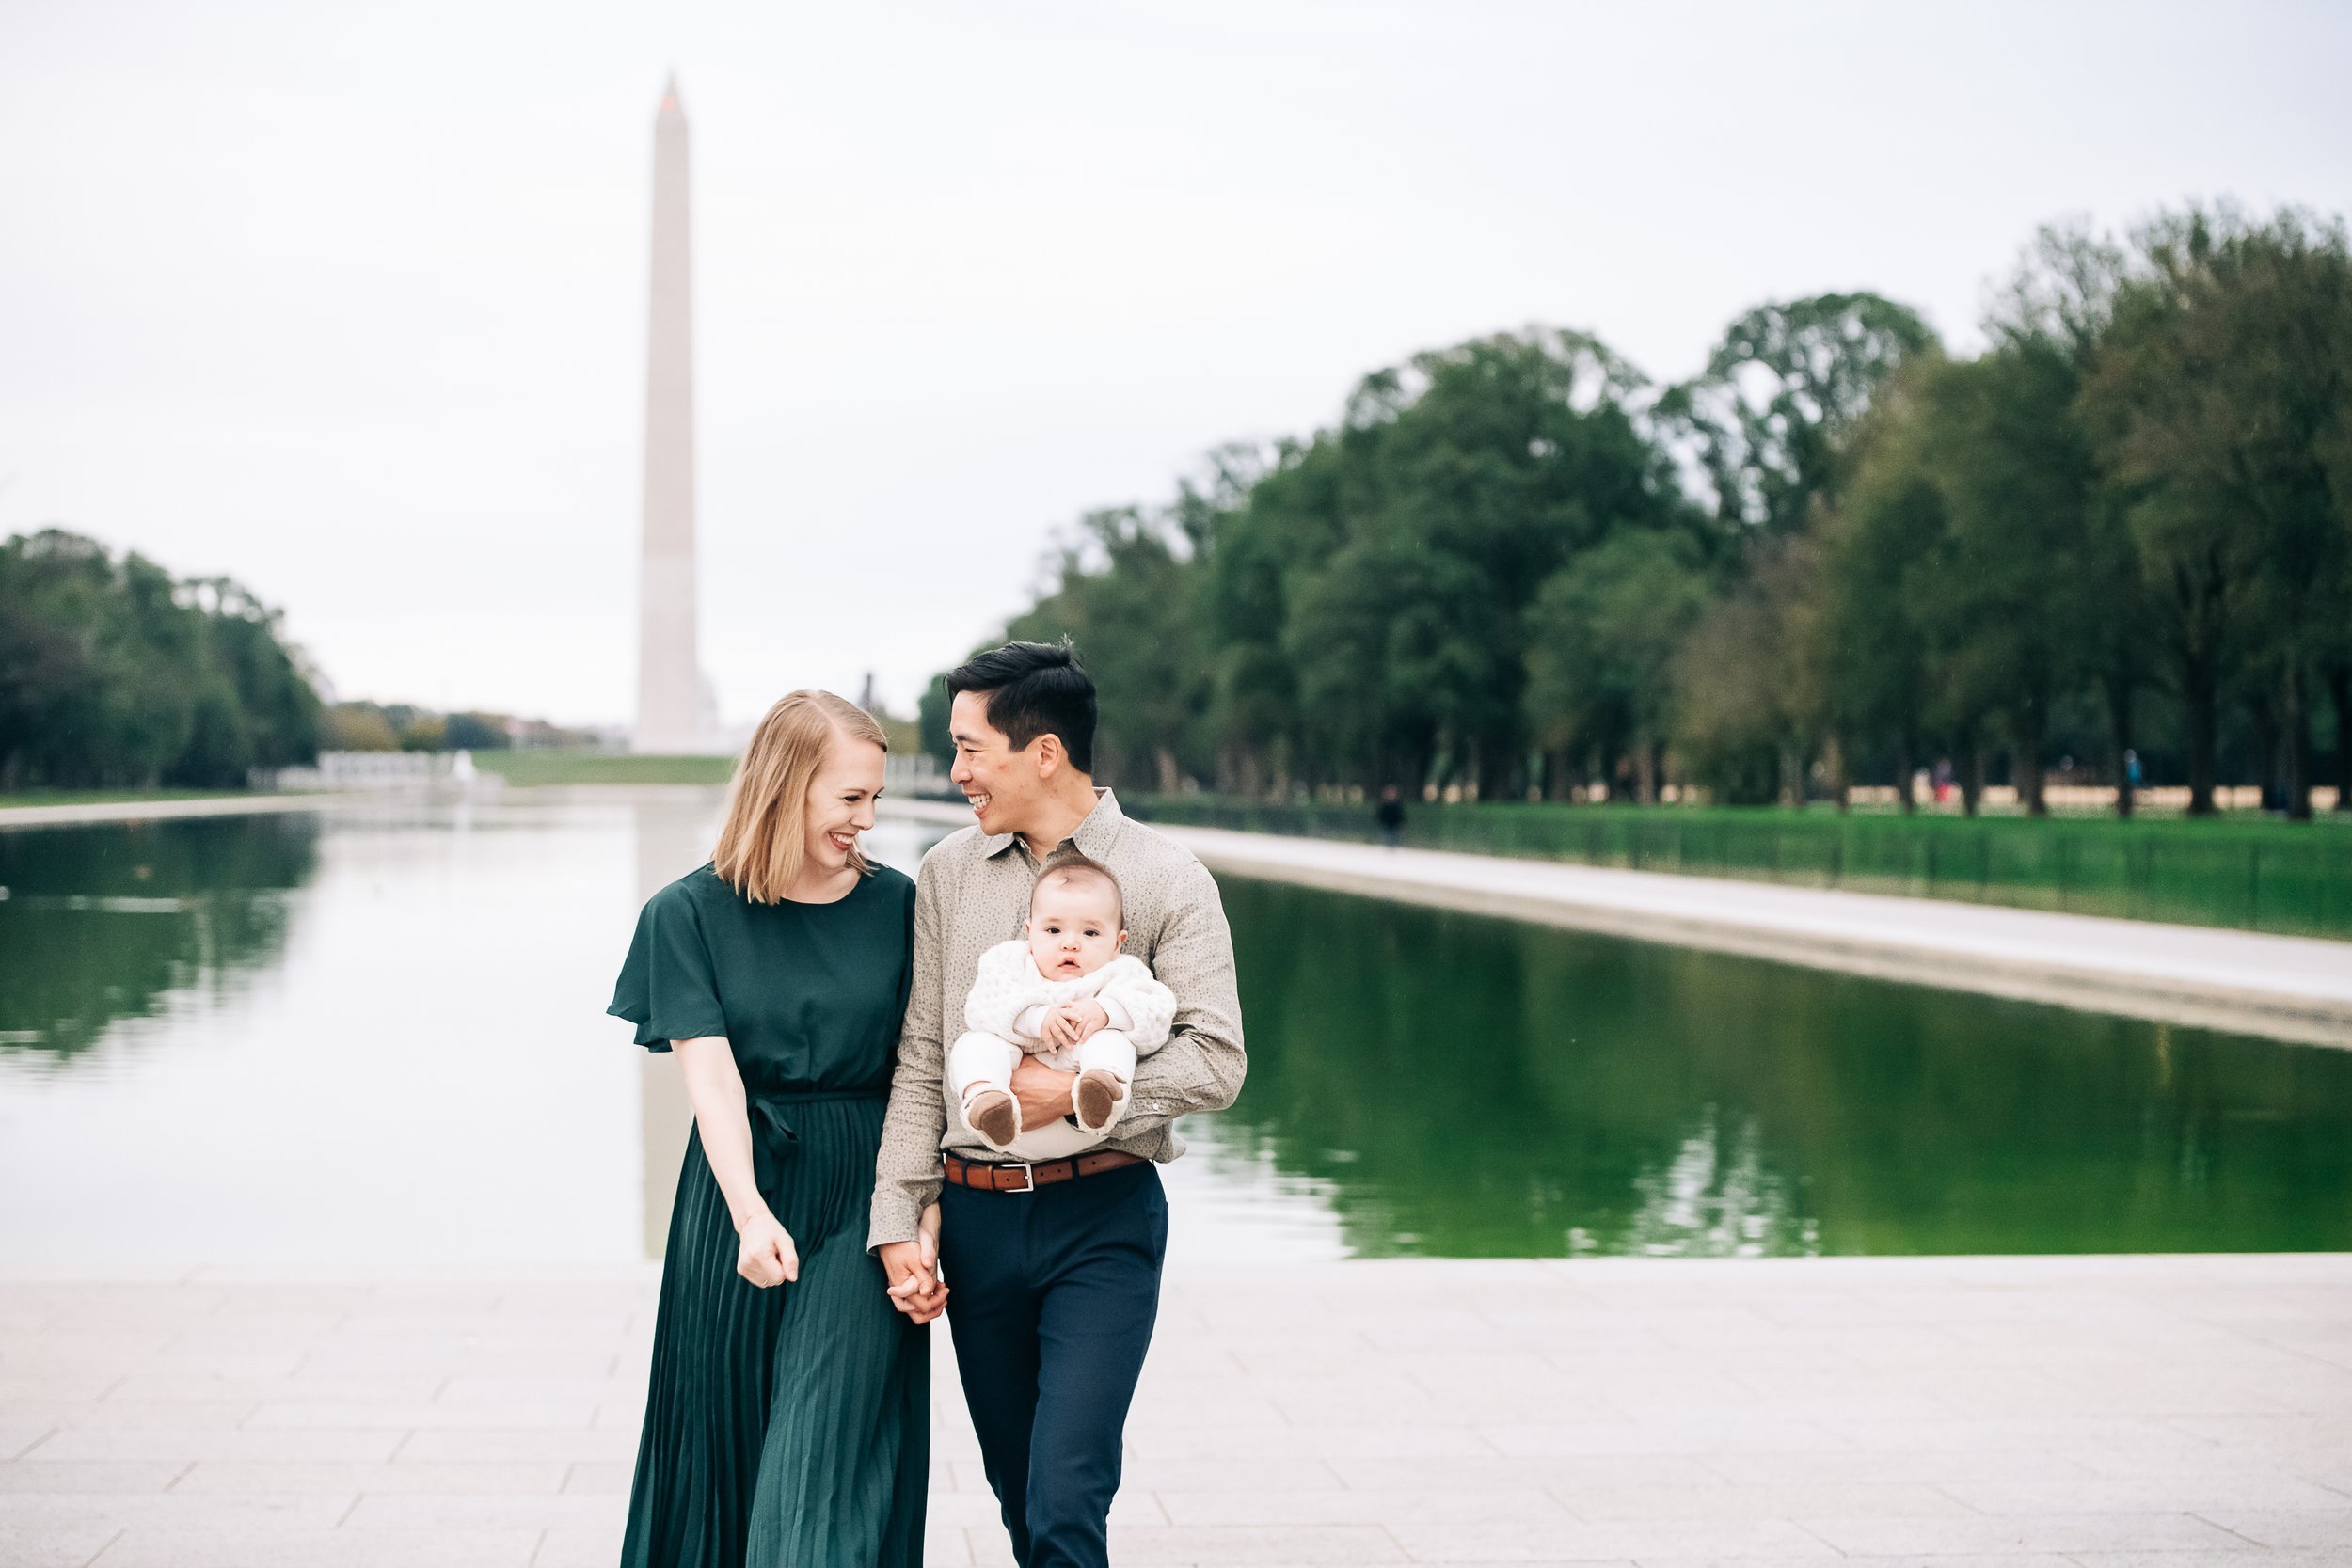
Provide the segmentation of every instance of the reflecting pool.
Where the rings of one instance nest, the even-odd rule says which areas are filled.
[[[1201,1257],[2310,1249],[2352,1247],[2352,1054],[1965,995],[1250,881],[1227,880],[1253,1067],[1237,1107],[1187,1124],[1197,1153],[1169,1169],[1177,1252]],[[612,1265],[658,1248],[689,1115],[672,1059],[640,1053],[603,1007],[640,899],[705,859],[719,806],[715,791],[577,792],[452,806],[388,804],[285,815],[0,832],[0,1269],[169,1274],[191,1266]],[[869,847],[910,871],[939,829],[886,819]]]
[[[2332,1250],[2352,1247],[2352,1052],[2294,1045],[1267,883],[1228,879],[1224,889],[1240,963],[1252,1064],[1246,1095],[1216,1127],[1219,1159],[1240,1154],[1321,1184],[1351,1253],[1492,1256],[2123,1252]]]

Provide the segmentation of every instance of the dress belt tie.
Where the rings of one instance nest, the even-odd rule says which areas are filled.
[[[799,1155],[800,1135],[787,1113],[803,1105],[828,1102],[886,1100],[889,1091],[885,1086],[865,1089],[792,1091],[776,1092],[747,1091],[747,1117],[751,1133],[755,1185],[763,1196],[777,1201],[787,1165]]]

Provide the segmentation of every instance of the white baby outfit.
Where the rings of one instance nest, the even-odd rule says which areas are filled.
[[[968,1104],[971,1089],[983,1085],[1009,1092],[1012,1070],[1023,1054],[1034,1055],[1057,1069],[1079,1073],[1106,1069],[1120,1079],[1120,1092],[1112,1124],[1124,1110],[1137,1058],[1160,1048],[1169,1037],[1177,999],[1141,959],[1122,954],[1089,974],[1062,981],[1048,980],[1036,967],[1025,941],[1013,938],[982,953],[965,1006],[966,1030],[949,1049],[946,1064],[950,1089],[959,1106]],[[1104,1132],[1089,1132],[1064,1119],[1023,1132],[1004,1151],[1027,1162],[1063,1158],[1102,1143]],[[1046,1014],[1057,1006],[1084,998],[1098,1002],[1109,1022],[1074,1047],[1047,1047],[1039,1037]]]

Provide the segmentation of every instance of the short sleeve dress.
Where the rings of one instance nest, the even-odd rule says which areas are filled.
[[[739,1240],[697,1133],[687,1148],[668,1235],[646,1408],[625,1535],[624,1568],[741,1568],[748,1562],[920,1563],[928,1476],[929,1335],[890,1306],[882,1267],[864,1248],[882,1118],[912,971],[913,880],[879,866],[834,904],[752,903],[706,866],[658,892],[644,906],[609,1011],[636,1023],[638,1044],[666,1052],[675,1039],[724,1036],[745,1085],[757,1184],[800,1253],[798,1282],[761,1291],[735,1273]]]

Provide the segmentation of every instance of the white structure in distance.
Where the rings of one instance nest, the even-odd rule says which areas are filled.
[[[656,117],[639,629],[638,694],[632,749],[640,753],[686,754],[722,750],[713,692],[699,662],[693,415],[688,130],[674,75],[665,87]]]

